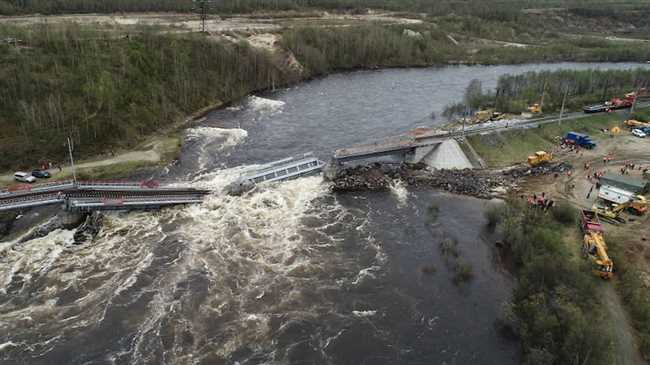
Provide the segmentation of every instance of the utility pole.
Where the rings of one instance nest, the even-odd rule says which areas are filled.
[[[635,93],[634,99],[632,105],[630,109],[630,118],[634,112],[634,111],[636,107],[637,101],[639,97],[641,89],[643,88],[641,84],[638,84],[640,85],[636,88]]]
[[[70,137],[67,138],[69,154],[70,159],[74,185],[76,186],[77,182],[76,175],[76,171],[73,158],[73,148],[72,141]]]
[[[547,85],[548,79],[545,79],[545,81],[543,87],[541,98],[539,105],[539,109],[542,110],[543,110],[543,106],[544,100],[545,92]]]
[[[199,13],[200,15],[202,26],[202,32],[206,32],[206,25],[207,15],[212,4],[214,0],[193,0],[194,5],[192,9],[195,12]]]
[[[565,108],[565,104],[569,89],[567,85],[563,98],[560,114],[558,124],[561,124]]]

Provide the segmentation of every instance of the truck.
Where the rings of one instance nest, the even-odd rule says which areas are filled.
[[[583,107],[583,111],[588,114],[591,113],[607,112],[611,110],[607,105],[603,104],[598,104],[594,105],[590,105]]]
[[[553,159],[553,155],[544,151],[537,151],[534,155],[530,155],[527,160],[529,165],[532,167],[538,166],[552,161]]]
[[[607,254],[607,246],[604,239],[602,224],[601,224],[595,211],[587,210],[581,210],[581,229],[583,233],[583,239],[582,252],[584,257],[590,260],[593,274],[605,280],[610,279],[613,275],[614,264]]]
[[[564,143],[571,145],[576,145],[580,147],[588,149],[592,149],[596,147],[596,143],[588,135],[575,132],[570,132],[566,134],[564,139]]]
[[[627,108],[631,108],[636,98],[636,93],[628,93],[622,98],[615,97],[601,104],[590,105],[583,107],[583,111],[586,113],[608,112],[612,110],[622,109]]]

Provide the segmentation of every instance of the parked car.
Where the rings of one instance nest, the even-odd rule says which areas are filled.
[[[15,180],[19,182],[32,183],[36,181],[36,178],[30,174],[25,172],[15,172],[14,177]]]
[[[34,170],[33,170],[31,174],[33,177],[40,178],[50,178],[51,176],[49,172],[44,170],[36,169]]]
[[[640,138],[645,138],[647,135],[642,130],[638,129],[633,129],[632,132],[633,135]]]

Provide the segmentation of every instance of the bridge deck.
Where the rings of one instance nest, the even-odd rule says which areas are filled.
[[[359,145],[347,148],[337,150],[334,155],[334,159],[340,161],[359,159],[389,154],[402,151],[407,151],[419,147],[437,144],[441,143],[444,139],[451,138],[445,133],[441,133],[438,131],[426,128],[419,128],[405,134],[394,137],[391,137],[368,144]]]
[[[65,205],[65,209],[83,209],[87,210],[104,209],[116,209],[117,204],[125,209],[129,208],[133,209],[137,208],[156,207],[178,204],[200,203],[203,196],[209,193],[209,191],[171,185],[161,186],[157,183],[147,182],[143,183],[123,182],[80,182],[76,184],[69,182],[63,182],[32,186],[27,189],[12,191],[5,190],[0,192],[0,211],[13,210],[57,204]]]

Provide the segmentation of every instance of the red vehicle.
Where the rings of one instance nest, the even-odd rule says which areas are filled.
[[[581,210],[581,228],[583,233],[593,232],[597,232],[602,233],[603,231],[602,225],[599,220],[598,216],[596,212],[592,210]]]

